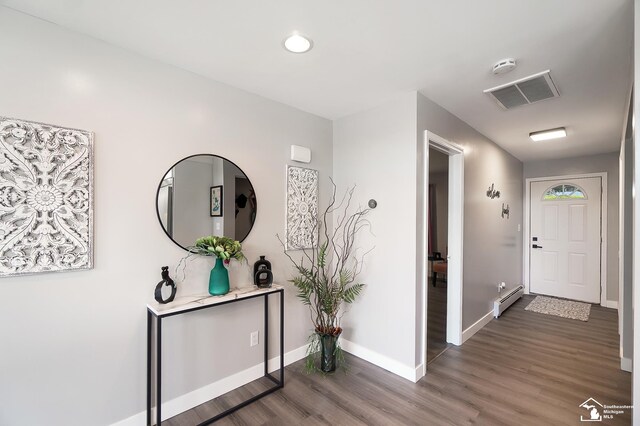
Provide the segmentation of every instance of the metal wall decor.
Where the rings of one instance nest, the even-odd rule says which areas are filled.
[[[492,184],[488,189],[486,193],[487,197],[492,198],[490,199],[500,198],[500,191],[495,189],[494,188],[494,183],[492,183]]]
[[[506,208],[504,203],[502,203],[502,210],[501,217],[509,219],[510,209],[509,205],[507,203]]]
[[[0,117],[0,276],[6,276],[93,268],[93,132],[67,128],[34,122]]]
[[[285,249],[290,250],[303,249],[317,246],[318,236],[318,222],[317,218],[318,212],[318,171],[310,169],[291,166],[287,166],[287,196]]]

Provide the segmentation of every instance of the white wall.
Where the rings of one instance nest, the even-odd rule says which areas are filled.
[[[376,246],[365,260],[365,266],[359,280],[367,285],[363,294],[343,319],[344,338],[380,355],[387,357],[409,368],[414,367],[414,342],[416,246],[415,242],[416,228],[416,104],[415,93],[407,93],[379,107],[334,121],[334,179],[341,184],[339,189],[343,190],[348,186],[356,185],[355,203],[366,207],[368,199],[375,199],[379,205],[368,215],[372,233],[362,232],[358,245],[366,249]]]
[[[224,195],[224,184],[225,178],[224,174],[225,168],[224,166],[225,162],[222,158],[215,158],[213,161],[213,178],[211,186],[216,186],[223,185],[222,210],[222,216],[211,217],[212,221],[212,235],[221,236],[227,235],[228,236],[233,235],[227,232],[225,219],[227,218],[224,209],[225,204]],[[210,189],[209,187],[209,204],[208,211],[210,212],[211,208],[210,204],[211,200]]]
[[[224,176],[223,183],[223,207],[224,227],[224,235],[235,235],[235,196],[236,190],[235,185],[236,167],[227,163],[224,165],[223,172]]]
[[[179,163],[174,169],[173,214],[173,239],[185,247],[194,244],[196,239],[205,235],[211,235],[213,230],[213,221],[209,214],[209,189],[212,185],[214,168],[210,163],[187,160]]]
[[[522,222],[522,163],[504,150],[452,114],[422,95],[418,93],[418,138],[421,142],[425,129],[464,148],[464,213],[463,264],[463,331],[491,312],[493,300],[498,296],[497,284],[504,281],[509,289],[521,283],[522,273],[522,232],[517,228]],[[501,198],[491,199],[486,196],[486,191],[492,183],[501,191]],[[510,205],[510,219],[501,218],[502,203]],[[417,295],[418,302],[422,299],[421,293]]]
[[[607,254],[607,300],[617,302],[618,298],[619,276],[618,254],[619,246],[619,152],[601,155],[585,156],[563,159],[549,160],[528,162],[524,164],[524,179],[528,178],[602,172],[607,172],[607,203],[608,207],[607,218],[607,243],[608,247]]]
[[[163,264],[173,268],[185,253],[167,238],[156,218],[155,199],[158,183],[169,167],[178,160],[192,154],[213,153],[229,158],[245,171],[255,187],[259,208],[254,229],[243,244],[251,265],[263,253],[273,263],[275,280],[285,283],[292,271],[274,234],[284,232],[285,169],[291,144],[302,144],[314,150],[311,167],[319,170],[322,178],[332,173],[332,125],[329,121],[131,53],[0,6],[0,115],[95,131],[95,269],[88,271],[0,279],[0,342],[0,425],[107,425],[145,410],[145,369],[146,303],[150,301]],[[166,400],[254,365],[262,358],[262,345],[249,349],[249,332],[261,326],[262,306],[259,301],[229,305],[214,313],[197,312],[189,318],[165,320],[165,361],[174,373],[166,375],[163,391]],[[303,345],[310,329],[307,312],[289,289],[286,298],[286,352]],[[205,292],[212,258],[189,264],[186,283],[179,283],[179,295],[187,290]],[[320,194],[321,208],[328,198],[327,179],[321,179]]]
[[[420,267],[417,249],[419,230],[417,211],[425,189],[419,186],[418,164],[422,156],[424,130],[429,130],[465,148],[465,198],[463,327],[467,328],[489,312],[492,301],[497,295],[497,283],[504,280],[511,286],[520,283],[522,272],[522,239],[516,228],[522,217],[522,163],[498,147],[462,121],[420,94],[411,91],[379,107],[334,121],[334,177],[344,185],[357,183],[357,201],[363,206],[370,197],[378,200],[378,207],[369,215],[373,234],[364,236],[361,243],[364,247],[374,246],[360,280],[367,284],[366,291],[344,319],[344,338],[366,350],[371,358],[382,360],[386,366],[393,365],[395,370],[410,372],[420,364],[423,333],[421,329],[422,287],[418,280]],[[484,193],[493,181],[504,194],[500,200],[489,200]],[[500,218],[502,200],[511,204],[511,220]]]

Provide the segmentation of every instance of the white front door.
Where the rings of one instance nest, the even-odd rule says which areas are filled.
[[[530,292],[554,296],[593,303],[600,303],[601,285],[600,281],[601,211],[602,177],[591,177],[563,180],[536,181],[531,182],[530,199]]]

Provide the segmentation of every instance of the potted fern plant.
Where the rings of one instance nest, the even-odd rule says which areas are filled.
[[[324,373],[335,371],[337,364],[343,359],[338,339],[342,331],[341,320],[345,305],[353,303],[361,293],[366,284],[356,281],[363,265],[362,260],[367,253],[358,254],[355,245],[357,234],[370,224],[365,217],[371,209],[357,209],[354,214],[349,212],[355,187],[350,188],[345,194],[340,203],[336,203],[336,186],[332,180],[333,190],[329,205],[319,219],[315,218],[314,230],[318,235],[318,242],[313,248],[304,250],[301,260],[295,259],[285,251],[297,271],[297,275],[290,281],[296,288],[298,297],[309,309],[314,331],[311,335],[307,354],[306,365],[307,372],[318,371],[318,356],[320,360],[320,370]],[[330,222],[334,216],[333,229]]]

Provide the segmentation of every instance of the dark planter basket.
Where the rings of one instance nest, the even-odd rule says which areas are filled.
[[[329,373],[335,371],[337,366],[336,357],[337,342],[339,337],[341,333],[333,334],[327,334],[317,333],[320,340],[321,350],[321,371],[325,373]]]

